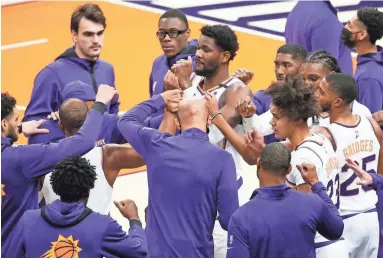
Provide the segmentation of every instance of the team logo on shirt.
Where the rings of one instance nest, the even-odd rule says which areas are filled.
[[[78,258],[79,256],[78,254],[82,249],[78,247],[78,244],[79,240],[74,241],[72,235],[71,235],[67,238],[64,237],[60,234],[56,242],[51,242],[52,246],[50,250],[49,250],[40,257],[43,258]]]

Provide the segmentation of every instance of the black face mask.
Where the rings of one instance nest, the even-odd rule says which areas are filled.
[[[351,49],[356,47],[356,41],[353,41],[351,38],[351,36],[355,33],[353,33],[345,28],[343,28],[342,31],[341,35],[341,39],[344,45]]]

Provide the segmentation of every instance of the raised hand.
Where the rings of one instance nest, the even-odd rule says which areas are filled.
[[[219,108],[218,107],[218,101],[215,97],[214,95],[213,95],[209,92],[205,92],[206,105],[208,109],[209,116],[211,116],[217,112],[218,112]]]
[[[192,60],[191,55],[190,57],[189,55],[187,60],[183,59],[177,61],[171,68],[172,73],[178,78],[178,82],[180,87],[184,90],[190,87],[191,86],[190,77],[193,71]]]
[[[371,175],[367,172],[360,168],[355,162],[350,159],[346,159],[346,162],[349,167],[350,168],[354,171],[355,175],[361,180],[357,182],[358,185],[362,185],[365,186],[370,185],[373,183],[373,179]]]
[[[174,113],[178,111],[179,102],[181,101],[183,97],[183,93],[182,90],[178,89],[173,89],[175,90],[169,90],[162,93],[161,94],[162,98],[163,97],[165,104],[165,108],[170,112]]]
[[[256,109],[255,105],[254,105],[251,97],[250,96],[246,96],[245,100],[241,98],[238,102],[235,107],[236,111],[242,116],[246,118],[250,118],[251,117],[256,113]]]
[[[250,83],[254,75],[254,73],[245,68],[241,68],[239,69],[238,69],[234,72],[233,77],[237,77],[240,80],[247,85]]]
[[[27,136],[34,134],[38,134],[45,133],[43,134],[49,133],[49,130],[47,129],[41,129],[37,128],[39,127],[47,120],[42,119],[37,121],[34,120],[22,123],[22,131],[26,137]]]
[[[138,214],[138,210],[136,205],[134,201],[130,200],[124,200],[119,202],[115,201],[114,202],[115,206],[117,207],[123,216],[129,220],[134,220],[132,219],[140,220]]]
[[[164,86],[165,90],[168,90],[181,89],[180,85],[179,84],[178,79],[172,71],[168,71],[166,75],[165,74],[164,82]]]
[[[299,171],[301,173],[303,180],[304,178],[305,183],[310,184],[308,185],[312,186],[319,181],[315,165],[308,163],[304,162],[300,165],[298,165],[296,166]]]
[[[104,103],[106,105],[110,103],[114,96],[117,92],[116,89],[110,86],[105,84],[100,84],[102,85],[99,85],[95,101]]]

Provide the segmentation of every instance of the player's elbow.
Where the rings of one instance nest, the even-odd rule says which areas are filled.
[[[336,240],[340,239],[343,234],[344,226],[344,225],[343,221],[341,217],[337,217],[336,219],[328,229],[326,233],[324,234],[323,234],[320,232],[323,236],[330,240]]]

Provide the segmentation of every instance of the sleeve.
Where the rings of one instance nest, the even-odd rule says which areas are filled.
[[[214,144],[215,146],[219,142],[224,139],[224,136],[220,130],[213,124],[212,123],[209,127],[209,135],[208,133],[210,143]]]
[[[39,127],[42,129],[48,129],[50,133],[44,134],[34,134],[29,136],[28,139],[28,144],[39,144],[37,143],[44,144],[48,144],[48,143],[57,141],[61,139],[65,138],[65,136],[63,132],[60,128],[58,122],[53,120],[47,120]]]
[[[236,170],[234,161],[230,153],[224,153],[228,156],[221,160],[227,161],[223,165],[218,184],[218,219],[222,228],[227,231],[230,217],[239,207],[238,195],[238,191],[236,179]]]
[[[25,248],[24,237],[24,221],[26,217],[27,215],[28,217],[28,210],[21,218],[12,232],[10,236],[10,240],[8,248],[5,251],[5,255],[2,251],[2,256],[5,257],[16,257],[21,258],[25,257],[26,252]]]
[[[239,257],[244,258],[250,258],[250,251],[248,237],[246,231],[242,226],[236,217],[236,216],[233,215],[230,220],[228,230],[228,237],[227,254],[226,258],[235,258]]]
[[[46,174],[51,171],[53,166],[60,161],[70,155],[82,155],[93,148],[100,132],[102,121],[102,113],[98,110],[91,109],[88,114],[86,119],[83,125],[75,135],[63,139],[57,142],[44,145],[45,144],[22,145],[18,146],[19,150],[17,153],[19,159],[22,165],[23,173],[27,178],[32,179],[39,177]],[[105,105],[103,104],[103,110],[105,110]],[[94,105],[99,103],[98,101]]]
[[[326,238],[330,240],[336,240],[340,238],[343,234],[344,224],[342,219],[336,207],[328,196],[324,186],[320,181],[312,186],[312,192],[318,195],[323,201],[321,207],[320,215],[318,226],[318,232]]]
[[[144,126],[145,119],[146,119],[152,114],[164,108],[164,100],[161,95],[157,95],[152,98],[148,100],[137,105],[123,115],[123,117],[119,120],[118,125],[119,130],[132,147],[145,159],[148,158],[148,155],[151,150],[151,142],[156,139],[160,138],[164,134],[154,129]]]
[[[150,98],[153,97],[153,82],[152,71],[149,78],[149,90]]]
[[[352,108],[354,112],[352,113],[354,114],[361,115],[359,116],[364,116],[368,118],[372,118],[372,115],[369,109],[364,105],[359,103],[360,102],[354,101],[353,104],[354,107]],[[355,112],[354,110],[355,108]]]
[[[262,97],[264,97],[264,90],[258,90],[253,96],[253,102],[256,107],[256,114],[259,115],[260,115],[266,112],[267,110],[264,109],[263,104]]]
[[[25,115],[22,121],[29,121],[35,119],[44,119],[52,112],[58,110],[60,105],[59,96],[60,95],[59,90],[60,81],[55,71],[49,67],[45,67],[35,78],[34,85],[30,101],[26,109]]]
[[[154,117],[150,117],[146,119],[144,124],[146,127],[155,128],[153,129],[158,129],[160,126],[163,119],[164,114],[160,114],[160,115]]]
[[[117,124],[119,120],[119,116],[115,114],[104,113],[103,118],[103,125],[102,130],[106,130],[107,134],[100,132],[98,139],[102,139],[102,137],[106,137],[105,138],[106,143],[119,144],[123,144],[127,143],[126,139],[124,137],[121,133],[117,126]]]
[[[383,176],[379,175],[380,174],[370,173],[371,177],[372,175],[373,180],[372,187],[376,190],[383,190]]]
[[[311,48],[313,51],[318,50],[325,50],[329,52],[337,59],[339,59],[340,40],[342,27],[336,23],[340,23],[339,22],[337,17],[330,17],[330,19],[322,19],[318,20],[318,22],[314,24],[310,32],[311,38]]]
[[[134,220],[130,222],[129,236],[124,232],[121,227],[116,221],[112,220],[109,224],[103,237],[101,245],[101,253],[102,257],[119,257],[123,258],[136,257],[147,257],[147,240],[144,229],[142,227],[141,222]]]
[[[118,114],[119,110],[120,103],[119,99],[119,95],[117,92],[111,101],[110,106],[109,113],[112,114]],[[112,66],[112,71],[111,71],[113,78],[113,84],[114,88],[116,88],[115,83],[115,76],[114,69]]]
[[[261,115],[254,115],[250,118],[244,118],[243,122],[245,126],[246,124],[246,128],[244,128],[246,132],[250,129],[250,130],[254,128],[263,136],[267,136],[268,135],[273,134],[273,132],[272,127],[270,123],[273,117],[271,112],[269,109],[268,111],[264,113]]]
[[[292,168],[291,172],[287,175],[287,179],[288,183],[297,186],[305,183],[304,179],[303,179],[301,174],[297,168],[296,169],[296,165],[301,164],[304,162],[314,164],[317,169],[318,177],[320,181],[323,178],[320,171],[323,166],[322,161],[316,153],[310,149],[306,148],[301,148],[296,151],[296,154],[292,158],[291,162]]]
[[[357,81],[358,85],[359,93],[359,102],[364,105],[369,109],[371,113],[374,113],[380,110],[382,110],[383,96],[383,85],[376,80],[374,79],[367,78],[365,79],[361,79]]]

